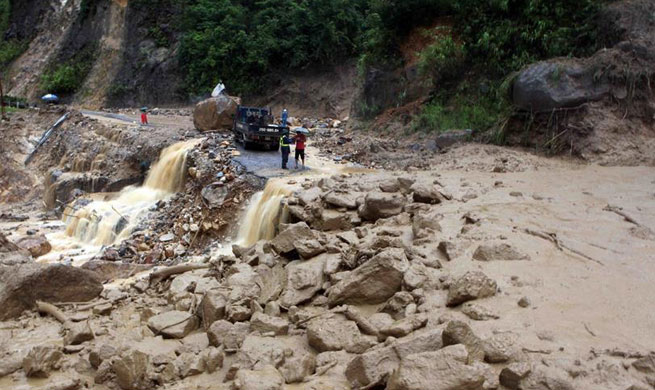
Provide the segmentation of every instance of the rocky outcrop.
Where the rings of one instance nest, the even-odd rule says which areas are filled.
[[[218,130],[225,130],[230,129],[233,125],[233,121],[236,114],[238,103],[238,99],[222,94],[221,95],[204,100],[196,105],[193,114],[193,119],[194,125],[199,131]]]
[[[75,267],[57,264],[48,264],[29,263],[12,266],[0,266],[0,307],[4,307],[0,315],[0,320],[6,320],[20,315],[23,311],[34,307],[36,300],[51,302],[84,302],[97,297],[103,290],[102,284],[96,274]]]

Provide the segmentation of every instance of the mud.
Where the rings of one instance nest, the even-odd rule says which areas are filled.
[[[169,187],[183,190],[154,204],[127,236],[102,249],[71,241],[68,246],[54,238],[66,228],[34,203],[25,208],[26,221],[4,219],[1,226],[11,241],[45,231],[54,249],[37,261],[84,264],[107,283],[100,297],[88,303],[54,302],[73,324],[89,324],[93,338],[71,346],[69,332],[83,325],[61,324],[48,314],[27,310],[20,317],[0,323],[0,388],[76,388],[251,389],[259,380],[282,389],[355,388],[376,382],[378,387],[403,388],[408,372],[417,381],[431,380],[419,367],[422,358],[438,378],[471,378],[477,389],[507,388],[516,379],[522,388],[538,389],[544,383],[557,383],[562,389],[623,389],[652,383],[648,355],[655,349],[652,317],[655,274],[655,175],[649,167],[605,167],[574,160],[544,158],[521,150],[474,144],[456,145],[419,155],[388,148],[391,169],[375,169],[379,156],[369,150],[355,159],[335,159],[352,145],[373,144],[355,134],[347,143],[337,143],[344,133],[340,127],[314,127],[308,151],[308,169],[284,171],[261,162],[276,160],[276,153],[239,151],[228,134],[210,133],[192,142],[183,165],[184,185]],[[49,346],[64,353],[45,379],[28,377],[22,362],[35,346]],[[125,119],[98,114],[98,125],[130,126]],[[118,195],[105,193],[81,196],[76,202],[100,202]],[[155,181],[173,185],[173,176],[167,173]],[[367,363],[384,355],[390,366]],[[23,206],[16,202],[2,205],[9,212]],[[450,355],[446,370],[438,362]]]

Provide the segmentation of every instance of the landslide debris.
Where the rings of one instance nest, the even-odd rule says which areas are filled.
[[[64,373],[81,387],[101,385],[121,389],[182,388],[217,389],[283,389],[293,385],[300,388],[479,389],[501,389],[584,388],[601,383],[608,388],[624,389],[645,382],[653,366],[645,354],[638,359],[577,351],[535,348],[520,326],[509,329],[498,320],[509,313],[490,310],[508,299],[515,303],[522,291],[517,279],[491,277],[495,266],[507,264],[531,265],[542,260],[518,237],[523,233],[503,231],[512,246],[490,247],[487,262],[473,259],[476,248],[493,242],[485,213],[461,213],[456,206],[463,203],[461,190],[447,180],[434,185],[437,193],[452,194],[436,203],[414,197],[414,191],[422,191],[423,175],[340,174],[320,179],[298,178],[301,189],[284,200],[290,216],[271,240],[262,240],[249,247],[234,246],[233,254],[213,253],[192,266],[167,268],[172,272],[140,276],[105,288],[99,297],[85,305],[73,302],[58,305],[62,313],[76,324],[63,337],[53,328],[54,318],[36,316],[29,312],[4,323],[23,338],[36,332],[49,332],[60,347],[37,341],[24,364],[20,352],[6,352],[0,374],[14,378],[33,375],[57,378]],[[438,247],[454,220],[460,234],[447,238],[466,250],[448,261]],[[386,197],[373,197],[380,210],[394,210],[367,220],[360,215],[370,201],[370,190],[384,187]],[[196,172],[203,172],[202,156],[213,148],[210,137],[193,152]],[[198,197],[205,182],[202,173],[187,183]],[[503,261],[509,254],[530,252],[532,261]],[[334,199],[335,193],[354,198],[356,209]],[[610,383],[605,374],[607,366],[617,370],[615,376]],[[326,216],[340,220],[343,224],[326,224]],[[73,342],[71,330],[79,329],[82,336]],[[426,217],[440,221],[439,225],[426,223]],[[223,183],[230,188],[239,176]],[[174,232],[168,242],[181,238]],[[470,240],[478,245],[462,245]]]

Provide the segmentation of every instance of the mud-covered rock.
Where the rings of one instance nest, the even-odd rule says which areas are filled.
[[[292,383],[299,382],[306,377],[314,373],[315,365],[315,358],[314,353],[307,344],[305,337],[301,336],[288,336],[284,338],[263,337],[254,335],[249,335],[244,341],[242,347],[237,356],[238,365],[243,369],[251,369],[256,370],[261,369],[268,365],[276,367],[282,375],[286,383]]]
[[[261,334],[271,332],[277,335],[284,335],[288,333],[289,325],[288,321],[282,318],[278,317],[273,317],[268,315],[261,312],[257,312],[252,315],[250,322],[250,326],[251,330],[260,332]]]
[[[371,192],[366,195],[363,203],[358,210],[358,214],[362,219],[370,221],[375,221],[381,218],[388,218],[397,215],[401,213],[406,202],[405,198],[399,194],[395,193]]]
[[[103,361],[107,360],[118,354],[118,350],[114,346],[107,344],[102,344],[92,350],[89,354],[88,360],[92,367],[97,369]]]
[[[633,362],[632,365],[635,369],[643,373],[648,374],[655,374],[655,354],[652,353],[644,357],[638,359]]]
[[[462,313],[463,313],[470,318],[477,321],[483,321],[501,318],[494,312],[490,309],[484,306],[470,302],[462,304]]]
[[[34,307],[36,300],[51,302],[84,302],[95,298],[102,292],[103,288],[101,281],[94,273],[74,267],[58,264],[25,263],[11,266],[0,266],[0,305],[3,309],[0,313],[0,320],[6,320],[20,315],[23,311]]]
[[[517,352],[514,346],[518,335],[511,333],[499,333],[483,341],[482,345],[484,352],[484,358],[487,363],[503,363],[509,361]]]
[[[63,355],[61,349],[52,345],[40,345],[32,348],[25,357],[22,362],[23,369],[27,377],[46,378],[50,375],[50,372],[61,368],[61,366]]]
[[[30,252],[31,255],[35,258],[49,253],[52,247],[44,235],[36,235],[34,236],[27,236],[20,239],[17,243],[18,246]]]
[[[136,350],[129,350],[123,354],[112,363],[111,367],[116,376],[116,381],[119,387],[124,390],[146,390],[152,388],[152,383],[149,377],[148,372],[150,362],[149,355]]]
[[[480,261],[521,260],[530,260],[530,257],[526,254],[522,253],[512,246],[506,243],[487,243],[479,246],[473,254],[473,259]]]
[[[193,120],[195,128],[201,131],[228,129],[232,127],[234,117],[236,114],[238,104],[236,99],[223,94],[216,97],[212,97],[197,104],[193,113]]]
[[[395,294],[401,287],[404,273],[409,265],[403,251],[399,249],[388,249],[378,254],[362,265],[351,272],[331,289],[328,296],[328,302],[331,306],[342,303],[353,304],[371,304],[383,302]]]
[[[447,306],[456,306],[467,301],[483,298],[495,295],[497,287],[497,283],[479,271],[469,271],[456,280],[450,285],[447,300]]]
[[[237,390],[281,390],[284,384],[284,380],[281,374],[272,366],[268,365],[259,370],[246,370],[242,369],[237,372],[235,381],[234,382],[234,388]]]
[[[357,389],[365,387],[370,388],[377,384],[384,383],[391,373],[398,368],[401,359],[411,355],[423,352],[439,350],[443,346],[442,341],[442,331],[439,329],[422,329],[406,337],[401,338],[388,345],[379,345],[370,349],[364,353],[355,357],[349,362],[345,371],[346,376],[353,389]]]
[[[532,372],[532,368],[530,364],[525,362],[516,362],[518,363],[513,363],[502,369],[502,370],[499,376],[500,384],[512,390],[516,390],[520,388],[521,382],[526,377]]]
[[[423,314],[414,314],[416,315],[409,316],[395,322],[386,327],[380,329],[380,334],[387,336],[391,336],[399,338],[406,336],[414,331],[423,327],[427,324],[428,318]]]
[[[303,239],[293,243],[296,249],[301,258],[305,259],[309,259],[318,255],[325,252],[325,247],[316,239]]]
[[[309,226],[304,222],[299,222],[299,223],[284,225],[281,228],[280,232],[271,242],[272,246],[277,252],[282,254],[292,252],[295,248],[295,242],[303,240],[310,240],[315,238]]]
[[[401,360],[398,370],[389,379],[387,390],[422,390],[426,389],[437,390],[482,390],[482,386],[485,380],[484,371],[481,367],[466,365],[466,349],[461,345],[453,345],[434,352],[424,352],[410,355]]]
[[[348,320],[340,315],[334,315],[327,317],[318,317],[309,322],[307,329],[307,336],[309,345],[320,352],[344,350],[351,353],[362,353],[377,343],[374,338],[361,334],[355,322]]]
[[[329,254],[323,254],[306,261],[293,261],[286,267],[287,271],[287,284],[285,289],[280,298],[281,305],[288,307],[302,303],[312,298],[322,287],[325,280],[325,276],[323,271]]]
[[[416,182],[409,189],[412,193],[413,201],[419,203],[436,204],[441,203],[444,198],[440,193],[437,187],[433,184],[429,184],[421,182]]]
[[[239,349],[243,341],[248,334],[250,329],[249,323],[243,322],[238,322],[234,323],[224,320],[218,320],[211,325],[207,332],[209,343],[213,346],[223,346],[227,351],[231,351]]]
[[[202,320],[203,327],[206,331],[214,322],[225,318],[226,311],[227,299],[224,294],[216,291],[209,291],[203,296],[198,310],[198,314]]]
[[[148,327],[156,334],[161,334],[165,337],[181,339],[197,328],[198,324],[198,320],[196,316],[190,313],[181,311],[174,310],[151,317],[148,321]]]
[[[339,208],[353,209],[357,209],[357,194],[355,193],[345,192],[331,191],[324,195],[323,199],[328,205]]]
[[[64,345],[77,345],[87,341],[93,340],[95,336],[92,330],[88,321],[84,321],[80,322],[72,323],[70,322],[66,324],[66,329],[64,339]]]
[[[444,330],[442,335],[443,345],[446,346],[460,344],[465,346],[468,352],[467,363],[471,363],[475,361],[480,361],[484,360],[485,354],[482,340],[474,334],[471,328],[465,323],[461,321],[450,321]]]

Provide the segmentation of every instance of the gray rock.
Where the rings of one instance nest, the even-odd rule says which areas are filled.
[[[500,384],[512,390],[519,390],[521,383],[521,381],[529,375],[532,371],[531,365],[529,363],[522,362],[518,363],[513,363],[504,368],[501,372],[499,376]]]
[[[517,260],[530,260],[530,257],[526,254],[519,252],[517,249],[510,245],[505,243],[487,243],[479,246],[473,254],[473,260],[484,261]]]
[[[450,321],[444,330],[442,335],[443,345],[446,346],[460,344],[464,345],[468,352],[467,363],[472,363],[475,361],[483,361],[485,357],[485,353],[482,340],[474,334],[470,327],[465,323],[461,321]]]
[[[227,298],[221,293],[214,291],[209,291],[202,299],[198,311],[198,315],[201,317],[203,326],[205,330],[209,329],[210,325],[217,321],[225,318],[227,302]]]
[[[420,203],[435,204],[441,203],[444,199],[435,185],[421,182],[415,182],[410,188],[414,202]]]
[[[504,363],[512,359],[516,352],[515,344],[517,337],[515,334],[509,333],[499,333],[482,342],[482,347],[484,351],[484,358],[487,363]]]
[[[222,348],[209,347],[202,351],[201,354],[205,367],[205,368],[208,373],[212,373],[223,367],[225,356]]]
[[[84,321],[82,322],[72,323],[70,322],[66,324],[66,329],[64,339],[64,345],[77,345],[94,339],[94,334],[92,330],[88,321]]]
[[[231,128],[238,104],[237,99],[224,94],[218,96],[209,98],[198,103],[195,107],[193,113],[193,118],[194,126],[200,131],[227,129]]]
[[[269,365],[259,370],[247,370],[241,369],[237,372],[235,381],[234,382],[234,388],[237,390],[282,390],[284,384],[284,380],[281,374],[273,366]]]
[[[218,208],[223,205],[223,203],[228,193],[228,188],[220,183],[213,183],[204,187],[201,191],[201,195],[206,202],[210,208]]]
[[[380,329],[380,334],[387,336],[392,336],[398,338],[406,336],[414,331],[423,327],[427,324],[428,318],[424,313],[409,316],[395,322],[384,328]]]
[[[118,353],[117,349],[113,346],[108,344],[103,344],[93,350],[89,354],[89,362],[91,366],[97,369],[103,361],[108,360],[114,356],[116,356]]]
[[[393,248],[381,252],[350,273],[330,290],[328,297],[328,303],[332,306],[343,303],[352,304],[373,304],[383,302],[395,294],[401,287],[404,273],[409,266],[403,250]]]
[[[496,282],[489,278],[483,273],[479,271],[469,271],[455,281],[450,285],[447,300],[447,306],[455,306],[468,301],[487,297],[495,295],[497,287]]]
[[[28,236],[24,237],[17,241],[16,245],[21,248],[29,251],[31,255],[35,258],[49,253],[52,247],[44,235],[37,235],[33,236]]]
[[[362,219],[370,221],[375,221],[381,218],[388,218],[400,214],[406,202],[404,197],[396,193],[369,192],[366,196],[363,203],[358,210],[358,214]]]
[[[333,190],[327,193],[322,199],[329,205],[340,208],[353,209],[357,209],[357,203],[356,199],[358,194],[347,192],[338,192]]]
[[[277,337],[264,337],[253,335],[249,335],[244,341],[242,346],[237,356],[237,364],[243,369],[261,370],[268,365],[276,367],[282,375],[286,383],[292,383],[300,381],[314,372],[315,366],[315,357],[304,336],[288,336],[283,338]]]
[[[304,239],[293,243],[301,258],[305,259],[309,259],[318,255],[325,252],[325,247],[319,243],[319,241],[315,239]]]
[[[407,357],[418,353],[437,350],[442,348],[442,331],[438,329],[424,329],[416,332],[409,336],[399,339],[388,345],[379,345],[370,349],[364,353],[353,358],[348,364],[346,368],[345,374],[353,389],[364,388],[362,387],[370,388],[385,381],[393,371],[397,369],[401,360]]]
[[[463,129],[461,130],[452,130],[441,133],[435,138],[434,143],[436,147],[440,149],[444,149],[458,143],[469,141],[471,139],[473,132],[471,129]]]
[[[212,324],[207,332],[208,339],[210,344],[215,347],[222,346],[227,350],[231,351],[239,349],[249,332],[250,328],[249,324],[245,322],[238,322],[234,323],[224,320],[218,320]]]
[[[19,315],[25,310],[35,307],[36,300],[51,302],[84,302],[95,298],[102,292],[103,288],[101,281],[95,273],[75,267],[58,264],[25,263],[11,266],[0,265],[0,308],[0,321],[8,320]]]
[[[47,378],[51,371],[58,370],[61,366],[63,355],[61,349],[51,345],[41,345],[32,347],[21,363],[26,376],[28,377],[43,378]]]
[[[198,320],[196,316],[187,312],[179,311],[170,311],[151,317],[148,321],[148,327],[156,334],[160,334],[165,337],[181,339],[197,328],[198,324]]]
[[[462,305],[462,312],[470,318],[477,321],[484,321],[494,319],[499,319],[500,317],[495,313],[486,307],[472,302],[468,302]]]
[[[181,378],[185,378],[190,376],[199,375],[205,371],[205,364],[203,356],[192,353],[187,352],[181,354],[176,358],[174,363]]]
[[[356,323],[347,319],[340,315],[325,316],[318,317],[310,321],[307,327],[307,337],[309,345],[320,352],[344,350],[351,353],[362,353],[377,343],[374,338],[362,335],[359,330]]]
[[[483,367],[475,365],[466,365],[466,349],[461,345],[447,346],[438,351],[424,352],[410,355],[401,360],[398,370],[390,378],[387,386],[388,390],[422,390],[426,389],[437,390],[482,390],[482,386],[485,380]]]
[[[331,255],[327,254],[323,254],[306,261],[294,261],[288,264],[287,268],[287,284],[285,289],[280,298],[280,305],[287,307],[297,305],[310,299],[321,289],[325,279],[324,270],[326,259]]]
[[[610,86],[606,79],[597,80],[595,76],[596,72],[595,67],[580,64],[573,61],[554,60],[535,63],[522,70],[514,81],[512,91],[512,98],[514,105],[521,109],[536,112],[547,112],[556,108],[573,107],[589,101],[599,100],[610,92]]]
[[[122,390],[142,390],[152,388],[152,384],[148,374],[148,370],[150,362],[148,354],[135,350],[130,350],[122,355],[111,364],[112,369],[116,376],[116,382]]]
[[[286,335],[289,329],[289,325],[288,321],[282,318],[278,317],[273,317],[268,315],[261,312],[257,312],[252,315],[250,322],[250,326],[251,330],[260,332],[261,334],[265,333],[272,332],[276,335]]]
[[[314,235],[306,222],[299,222],[294,224],[282,225],[280,233],[271,241],[273,248],[279,253],[283,254],[291,252],[296,249],[294,243],[303,240],[310,240],[315,238]]]

